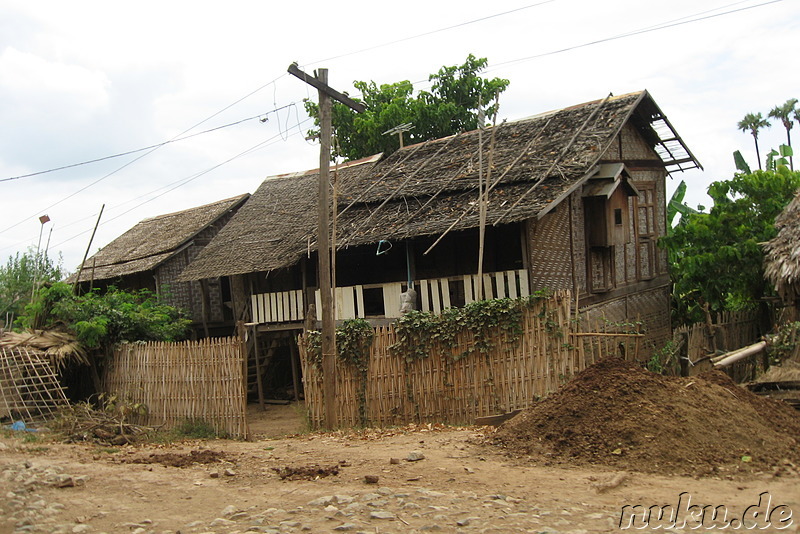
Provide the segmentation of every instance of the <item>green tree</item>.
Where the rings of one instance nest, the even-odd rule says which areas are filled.
[[[78,347],[71,346],[69,351],[60,351],[62,362],[70,360],[90,366],[90,373],[96,393],[101,391],[99,368],[106,357],[111,354],[115,344],[126,341],[177,341],[186,338],[190,322],[179,309],[158,302],[158,297],[148,290],[142,290],[130,292],[111,287],[104,294],[97,290],[81,295],[74,294],[72,285],[62,282],[56,282],[40,289],[33,300],[25,308],[25,314],[19,317],[19,324],[26,329],[65,332],[77,340]]]
[[[757,113],[747,113],[743,119],[737,123],[737,127],[744,132],[750,132],[754,139],[755,147],[759,169],[760,171],[762,169],[758,144],[758,134],[759,130],[765,127],[769,127],[770,123],[762,117],[761,112]]]
[[[769,111],[768,116],[772,118],[779,119],[785,127],[787,135],[787,145],[791,148],[791,142],[790,131],[793,126],[793,114],[795,118],[797,115],[796,103],[799,101],[795,98],[791,98],[781,105],[775,107]],[[791,171],[793,169],[793,159],[790,155],[789,159]]]
[[[421,91],[415,96],[412,82],[406,81],[378,85],[374,82],[355,81],[353,86],[361,92],[361,99],[353,98],[366,106],[366,111],[359,114],[342,104],[334,102],[332,108],[332,123],[336,133],[337,142],[334,147],[333,154],[351,160],[382,152],[388,154],[400,148],[400,135],[385,135],[386,131],[409,122],[413,128],[404,134],[405,144],[439,138],[477,128],[479,103],[483,104],[486,117],[494,115],[498,110],[497,96],[505,90],[510,82],[501,78],[485,79],[478,75],[487,65],[487,58],[477,58],[470,53],[463,65],[444,67],[428,78],[432,83],[431,92]],[[316,103],[306,100],[305,109],[319,127],[319,109]],[[318,128],[307,132],[312,136],[318,134]]]
[[[37,254],[34,250],[30,250],[25,253],[18,253],[9,257],[5,265],[0,267],[0,321],[8,322],[10,327],[13,323],[15,318],[22,312],[34,293],[34,283],[38,286],[60,280],[64,274],[61,267],[60,260],[56,261],[41,252]]]
[[[160,302],[157,296],[148,290],[126,291],[111,286],[104,294],[97,290],[81,295],[74,294],[72,285],[62,282],[56,282],[41,289],[31,303],[26,306],[24,315],[20,316],[19,323],[25,329],[39,329],[64,328],[76,338],[86,349],[97,349],[106,352],[118,343],[126,341],[173,341],[184,339],[188,332],[189,319],[185,318],[182,311]]]
[[[662,242],[669,252],[675,300],[676,323],[692,323],[703,319],[702,308],[706,303],[713,312],[757,307],[759,301],[770,289],[764,280],[762,243],[777,235],[773,221],[793,197],[800,184],[800,172],[793,172],[781,165],[776,171],[758,171],[748,174],[736,174],[731,180],[714,182],[709,186],[708,193],[715,203],[708,213],[688,214],[685,224],[677,225]]]

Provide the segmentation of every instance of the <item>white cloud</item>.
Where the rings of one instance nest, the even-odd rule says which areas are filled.
[[[704,191],[711,181],[728,178],[733,171],[732,151],[740,148],[755,167],[751,137],[736,130],[735,124],[748,111],[766,111],[798,93],[800,73],[793,65],[800,8],[796,2],[786,1],[724,16],[510,64],[503,63],[625,33],[714,8],[692,0],[656,3],[637,0],[582,1],[562,0],[353,55],[348,53],[521,7],[517,0],[463,1],[455,11],[451,3],[410,0],[398,5],[355,0],[342,10],[317,0],[302,3],[232,0],[223,4],[145,0],[131,4],[104,1],[6,0],[0,7],[0,178],[95,158],[167,140],[272,80],[278,81],[201,125],[196,131],[219,126],[317,95],[306,84],[284,73],[295,59],[307,70],[328,66],[331,86],[352,93],[352,80],[374,80],[379,83],[424,80],[443,65],[460,64],[469,53],[490,59],[488,75],[509,78],[512,86],[501,96],[501,118],[513,119],[614,94],[648,88],[707,171],[679,174],[669,187],[686,177],[689,203],[709,203]],[[137,155],[16,182],[0,182],[0,258],[37,240],[41,210],[72,196],[49,211],[55,227],[54,236],[70,267],[79,262],[101,204],[107,205],[93,250],[111,240],[142,219],[254,190],[265,176],[316,167],[319,149],[297,135],[298,115],[286,111],[264,123],[255,121],[164,147],[111,175]],[[203,172],[272,136],[273,143],[208,173],[168,194],[160,188]],[[783,128],[774,127],[761,135],[764,150],[785,140]],[[120,214],[146,199],[162,194],[129,214]],[[761,0],[748,0],[725,9],[756,5]],[[1,230],[25,220],[10,233]]]

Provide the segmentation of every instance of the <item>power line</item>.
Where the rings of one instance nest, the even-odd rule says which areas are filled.
[[[441,28],[390,41],[350,52],[322,59],[311,63],[317,64],[355,55],[380,48],[435,34],[447,31],[472,24],[503,16],[546,4],[554,2],[557,0],[544,0],[544,1],[524,6],[503,12],[490,15]]]
[[[155,190],[153,192],[165,189],[166,190],[152,197],[101,223],[101,226],[116,220],[140,207],[161,197],[237,159],[267,146],[273,142],[280,140],[285,140],[281,132],[227,159],[204,170]],[[54,245],[54,247],[60,246],[89,232],[89,230],[85,230]],[[141,198],[148,195],[150,193],[136,197]],[[289,136],[298,135],[294,131]],[[306,119],[303,123],[310,121],[312,119]]]
[[[0,179],[0,183],[49,173],[76,167],[95,163],[161,147],[170,144],[238,125],[253,120],[258,119],[264,122],[266,117],[272,113],[276,113],[281,110],[295,106],[294,102],[286,105],[266,112],[261,114],[243,119],[230,123],[182,137],[175,138],[159,143],[145,147],[81,162],[62,166],[42,171],[6,178]]]
[[[113,175],[159,149],[162,145],[158,145],[111,172],[105,175],[86,186],[51,205],[47,207],[37,211],[37,213],[48,210],[53,207],[69,199]],[[186,134],[190,131],[215,117],[258,92],[275,82],[287,74],[284,72],[270,82],[261,86],[242,97],[206,118],[176,135],[170,140],[174,140]],[[4,233],[22,224],[35,214],[25,217],[4,230],[0,230],[0,234]]]
[[[677,22],[668,22],[625,33],[572,46],[560,49],[494,64],[492,70],[504,65],[508,65],[557,54],[611,41],[655,31],[709,19],[777,3],[785,0],[770,0],[762,3],[718,13],[690,19],[691,20],[682,20],[686,18],[678,19],[673,19]],[[729,5],[735,5],[742,2],[737,2]],[[689,15],[688,17],[696,17],[696,15]],[[709,11],[705,11],[701,13],[706,13]]]

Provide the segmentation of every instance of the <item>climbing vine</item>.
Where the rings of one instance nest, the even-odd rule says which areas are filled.
[[[464,351],[449,356],[454,362],[475,353],[487,354],[495,345],[493,332],[499,331],[503,333],[505,341],[510,343],[519,339],[523,331],[522,326],[523,311],[532,307],[537,302],[548,296],[547,292],[537,292],[533,296],[514,299],[506,298],[472,302],[461,308],[448,308],[439,315],[430,312],[412,311],[400,318],[395,325],[396,343],[390,346],[390,351],[407,362],[427,358],[436,344],[446,347],[456,346],[457,335],[466,330],[472,332],[475,341]]]
[[[336,330],[336,338],[337,360],[356,370],[359,380],[359,386],[357,391],[359,408],[359,416],[362,426],[368,423],[367,419],[366,398],[367,374],[369,364],[370,350],[374,337],[374,329],[366,320],[362,319],[344,320]],[[303,338],[307,355],[313,366],[322,374],[322,360],[321,331],[308,331]]]
[[[366,372],[369,362],[370,348],[374,338],[374,328],[364,319],[344,320],[336,330],[336,346],[338,360],[359,370]],[[318,371],[322,372],[322,359],[321,332],[312,330],[307,332],[302,338],[309,360]]]

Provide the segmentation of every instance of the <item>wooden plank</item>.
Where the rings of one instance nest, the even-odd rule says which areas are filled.
[[[264,307],[266,322],[277,322],[274,314],[273,295],[267,292],[264,296]]]
[[[483,274],[484,294],[486,300],[495,298],[494,293],[491,282],[492,278],[490,274]]]
[[[464,275],[463,277],[465,300],[465,304],[468,304],[474,301],[474,294],[472,286],[472,279],[470,275]]]
[[[493,274],[496,282],[497,292],[496,298],[506,298],[507,296],[505,285],[505,277],[503,272],[497,272]]]
[[[317,319],[318,321],[322,319],[322,315],[321,298],[320,290],[318,289],[314,291],[315,298],[315,302],[317,314]]]
[[[289,295],[289,321],[297,321],[298,318],[297,294],[296,290],[288,291]]]
[[[364,286],[360,285],[355,286],[357,309],[357,314],[358,318],[363,318],[365,317],[363,297],[363,287]]]
[[[421,293],[422,305],[421,304],[422,311],[426,312],[430,311],[429,290],[429,285],[427,280],[419,280],[419,289]]]
[[[506,277],[508,281],[509,297],[515,299],[519,297],[518,289],[517,284],[518,279],[516,271],[510,270],[506,272]]]
[[[282,311],[283,309],[282,318],[283,321],[289,321],[291,316],[290,292],[281,292],[282,298]]]
[[[442,305],[443,309],[451,307],[450,295],[449,280],[445,278],[441,279],[440,278],[442,301]]]
[[[391,283],[382,285],[384,300],[385,317],[390,318],[396,318],[400,317],[399,309],[400,307],[400,303],[399,296],[402,291],[402,287],[401,283]]]
[[[261,319],[258,308],[258,295],[253,294],[255,295],[251,295],[251,305],[253,317],[253,322],[257,323],[261,322]]]
[[[351,287],[342,288],[342,301],[341,305],[342,311],[341,319],[356,319],[355,299],[354,296],[355,288],[351,286]]]
[[[344,312],[343,308],[344,302],[344,288],[340,287],[334,288],[335,302],[335,317],[337,320],[341,319],[345,319],[348,317],[344,317]]]
[[[295,293],[296,297],[296,304],[298,312],[298,320],[305,320],[304,297],[304,293],[302,289],[298,289]]]
[[[431,299],[433,308],[433,312],[438,316],[441,312],[441,300],[440,289],[439,285],[438,280],[433,280],[430,286],[431,290]]]
[[[520,284],[520,297],[525,297],[530,295],[529,288],[528,280],[527,271],[523,270],[517,270],[518,275]]]

